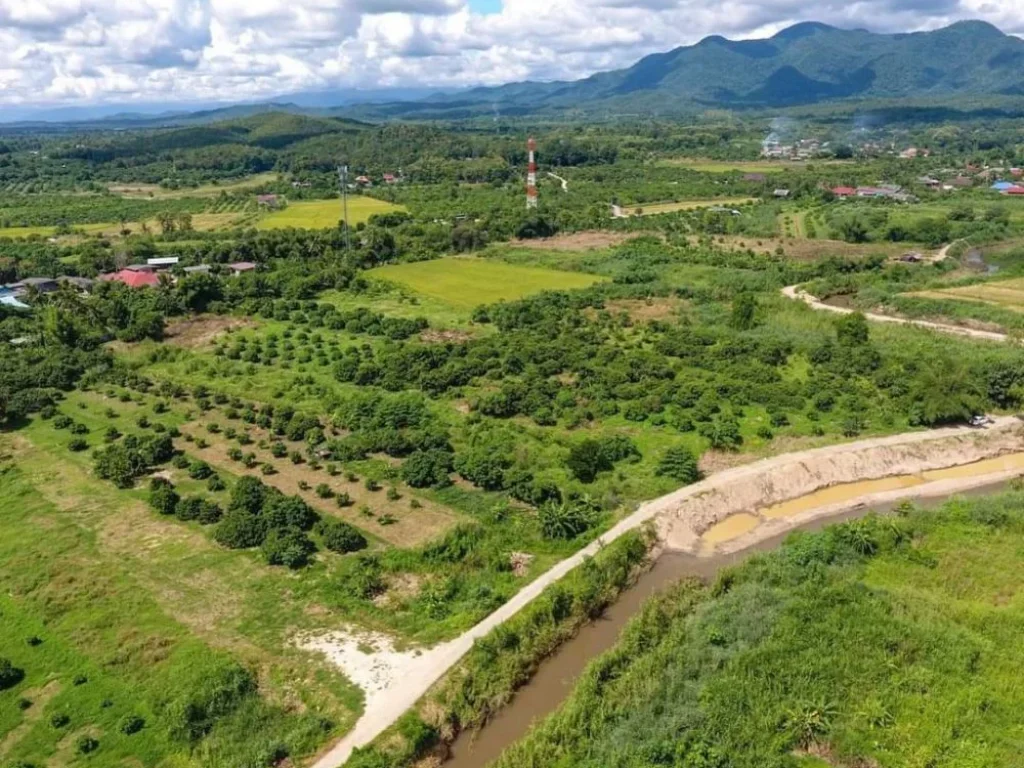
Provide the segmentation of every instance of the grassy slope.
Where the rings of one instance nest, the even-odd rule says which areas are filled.
[[[813,535],[799,535],[780,551],[739,567],[712,592],[687,584],[648,604],[624,633],[617,648],[592,663],[563,707],[503,756],[498,767],[699,765],[759,768],[812,765],[952,768],[1018,765],[1022,733],[1018,714],[1024,702],[1017,671],[1024,660],[1024,602],[1024,495],[951,502],[941,513],[915,513],[908,520],[863,522]],[[803,750],[818,754],[824,761],[809,759]],[[858,554],[878,547],[873,558]]]
[[[0,577],[4,595],[0,646],[28,676],[16,689],[0,693],[0,739],[9,738],[8,756],[43,761],[57,751],[67,752],[58,764],[70,763],[68,732],[93,734],[102,744],[92,764],[117,765],[121,756],[133,756],[143,765],[236,765],[248,749],[227,724],[204,744],[208,756],[195,763],[187,757],[189,745],[167,736],[176,720],[171,702],[181,679],[215,680],[219,670],[241,663],[258,677],[263,695],[245,709],[261,721],[261,737],[245,736],[253,749],[275,740],[299,752],[313,750],[323,737],[318,716],[345,730],[359,711],[360,694],[320,661],[286,647],[291,630],[309,623],[292,597],[288,575],[258,566],[250,556],[220,549],[192,527],[158,518],[141,501],[141,492],[122,492],[87,475],[78,459],[61,448],[67,436],[41,424],[17,436],[3,437],[3,450],[17,463],[5,462],[0,490]],[[52,680],[60,692],[37,710],[16,717],[14,703],[19,697],[38,698],[38,689]],[[132,738],[117,734],[117,723],[124,714],[140,714],[150,725]],[[66,729],[53,729],[49,718],[56,713],[68,713],[72,722]],[[26,639],[35,634],[45,641],[37,649],[27,645]],[[75,686],[72,681],[80,673],[90,679],[87,685]],[[32,725],[9,736],[10,730],[27,721]]]

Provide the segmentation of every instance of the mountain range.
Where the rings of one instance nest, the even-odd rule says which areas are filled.
[[[963,21],[935,31],[898,34],[879,34],[860,29],[846,30],[811,21],[792,26],[767,39],[733,41],[714,35],[695,44],[648,56],[625,69],[599,73],[575,82],[517,83],[497,87],[472,89],[458,94],[435,96],[405,109],[410,113],[423,112],[425,107],[463,109],[479,104],[515,112],[541,112],[596,108],[647,113],[696,108],[779,108],[848,100],[926,100],[944,102],[981,97],[1024,97],[1024,41],[982,21]]]
[[[367,92],[329,91],[294,94],[266,103],[212,108],[193,113],[171,112],[161,115],[105,115],[103,125],[184,125],[281,110],[309,115],[353,117],[374,120],[395,118],[455,119],[494,115],[503,116],[613,114],[666,114],[691,112],[711,108],[776,110],[828,103],[880,103],[952,106],[979,102],[1024,104],[1024,41],[983,21],[962,21],[934,31],[882,35],[861,29],[845,30],[814,22],[797,23],[769,38],[733,41],[720,36],[645,57],[628,68],[598,73],[577,81],[512,83],[495,87],[481,87],[450,93],[432,93],[424,89]]]

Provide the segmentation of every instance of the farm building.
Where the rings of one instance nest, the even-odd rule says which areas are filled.
[[[155,258],[151,258],[147,260],[147,266],[151,267],[158,270],[168,269],[177,265],[180,261],[179,257],[159,257]]]
[[[231,272],[236,276],[246,272],[256,271],[257,266],[255,263],[249,262],[238,262],[227,265]]]
[[[832,193],[837,197],[843,198],[855,196],[857,192],[856,188],[845,186],[838,186],[831,189]]]
[[[275,208],[279,207],[279,200],[278,195],[274,194],[257,195],[257,202],[259,206],[270,208]]]
[[[106,282],[119,282],[131,288],[150,287],[159,285],[159,277],[151,271],[138,271],[127,268],[117,272],[100,275],[99,280]]]
[[[73,276],[62,276],[57,279],[61,283],[65,283],[73,286],[81,292],[86,293],[91,292],[93,287],[94,281],[88,278]]]
[[[15,296],[22,295],[30,289],[34,289],[41,293],[47,293],[55,291],[60,287],[56,279],[43,277],[29,277],[8,286]]]

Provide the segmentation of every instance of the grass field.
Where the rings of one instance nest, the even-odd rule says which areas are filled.
[[[259,187],[277,181],[279,177],[277,173],[269,172],[245,177],[231,182],[216,184],[208,184],[192,188],[167,189],[155,184],[128,184],[112,185],[108,187],[111,192],[129,198],[162,199],[171,199],[187,197],[203,197],[218,196],[222,192],[230,193],[243,191]]]
[[[422,295],[443,301],[453,306],[466,309],[502,300],[511,301],[546,290],[569,290],[587,287],[603,279],[593,275],[512,265],[500,262],[463,258],[446,258],[435,260],[387,266],[369,271],[368,276],[398,283]]]
[[[314,749],[324,738],[322,716],[344,731],[361,708],[359,692],[321,659],[291,647],[294,631],[332,625],[330,619],[311,615],[291,573],[266,567],[251,553],[227,550],[214,543],[198,525],[161,517],[146,506],[144,486],[124,492],[92,475],[90,453],[67,451],[69,435],[38,419],[16,434],[0,434],[0,648],[27,676],[18,687],[0,692],[0,764],[70,765],[82,760],[75,748],[78,738],[91,735],[100,745],[87,762],[96,766],[157,765],[204,768],[263,764],[256,755],[277,743],[291,743],[298,752]],[[134,420],[141,414],[169,426],[184,422],[182,412],[153,413],[151,402],[120,402],[97,393],[72,393],[60,408],[88,429],[90,446],[102,446],[102,430],[112,423],[126,434],[141,433]],[[221,688],[226,717],[200,745],[169,736],[191,700],[197,701],[241,668],[255,673],[260,690],[242,697],[237,715],[230,715],[232,694]],[[182,493],[205,492],[205,485],[172,468],[172,480]],[[130,714],[144,718],[145,728],[132,736],[120,732],[120,722]],[[70,723],[59,728],[52,725],[54,715],[67,715]],[[208,495],[223,505],[226,491]],[[23,711],[15,703],[24,697],[32,705]],[[230,489],[236,476],[220,471]]]
[[[652,215],[715,206],[721,206],[728,207],[748,204],[757,202],[756,198],[743,197],[689,200],[645,204],[622,208],[627,215]]]
[[[1024,312],[1024,277],[1015,279],[983,283],[971,285],[914,292],[905,295],[910,296],[938,299],[951,299],[978,302],[995,305],[1020,312]]]
[[[314,229],[335,228],[342,217],[342,205],[340,199],[329,200],[301,201],[289,203],[285,209],[268,214],[259,221],[257,229],[301,228]],[[404,210],[401,206],[363,196],[351,196],[348,202],[349,223],[353,225],[366,221],[371,215],[395,211]]]
[[[193,230],[200,232],[214,231],[229,229],[241,220],[242,215],[229,213],[199,213],[192,216]],[[35,235],[46,237],[55,236],[56,226],[38,226],[36,227],[20,227],[0,228],[0,238],[25,238]],[[117,223],[92,223],[88,224],[71,224],[73,232],[94,235],[100,234],[111,237],[120,234],[122,227]],[[134,234],[138,234],[144,230],[141,222],[129,222],[124,226]],[[159,233],[160,229],[156,218],[144,223],[151,233]],[[75,237],[73,233],[65,237]]]

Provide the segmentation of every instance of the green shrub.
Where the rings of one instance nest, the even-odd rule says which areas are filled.
[[[132,735],[142,730],[145,726],[145,721],[142,717],[132,714],[124,716],[119,722],[118,727],[118,731],[125,735]]]
[[[315,544],[299,529],[281,529],[275,528],[270,530],[261,546],[262,553],[268,565],[279,565],[294,569],[301,568],[308,564],[310,556],[316,551]]]
[[[364,535],[353,526],[342,521],[324,518],[315,525],[315,531],[322,539],[325,547],[331,551],[343,554],[365,549],[368,543]]]
[[[691,484],[700,479],[700,474],[697,459],[689,449],[684,446],[678,445],[668,448],[662,456],[656,470],[656,474],[660,476],[666,476],[683,484]]]
[[[10,660],[0,656],[0,691],[11,688],[20,683],[24,676],[24,671],[14,666]]]

